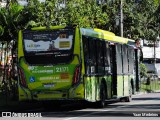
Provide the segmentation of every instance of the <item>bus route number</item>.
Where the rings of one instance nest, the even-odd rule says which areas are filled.
[[[69,70],[69,68],[67,67],[56,67],[56,69],[55,69],[57,73],[64,72],[68,72]]]

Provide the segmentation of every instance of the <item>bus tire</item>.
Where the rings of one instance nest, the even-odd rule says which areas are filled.
[[[101,83],[100,90],[100,101],[97,102],[96,105],[97,108],[104,108],[105,106],[105,102],[106,92],[104,83]]]

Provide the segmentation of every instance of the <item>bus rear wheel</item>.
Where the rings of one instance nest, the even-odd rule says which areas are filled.
[[[104,108],[105,106],[105,99],[106,95],[105,86],[102,82],[101,84],[100,89],[100,101],[97,102],[96,105],[97,108]]]

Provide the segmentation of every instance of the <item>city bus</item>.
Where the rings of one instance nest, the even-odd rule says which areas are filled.
[[[131,101],[132,96],[135,86],[136,82],[135,51],[135,47],[134,40],[129,40],[129,39],[116,36],[113,32],[106,31],[99,29],[83,28],[63,26],[50,26],[49,28],[45,27],[37,27],[25,30],[20,30],[18,36],[18,65],[18,95],[19,101],[69,101],[86,101],[95,103],[95,106],[100,107],[105,107],[105,101],[115,99],[123,99],[127,102]]]

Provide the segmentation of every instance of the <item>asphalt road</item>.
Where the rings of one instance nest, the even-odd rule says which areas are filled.
[[[80,104],[70,104],[61,106],[61,108],[56,108],[50,109],[42,107],[39,106],[32,109],[27,109],[18,111],[19,115],[20,116],[21,113],[25,113],[30,115],[32,117],[28,118],[25,118],[30,120],[33,119],[39,119],[37,120],[43,119],[62,120],[106,120],[111,119],[116,120],[114,119],[123,120],[130,120],[128,119],[134,120],[138,119],[139,120],[159,120],[160,118],[160,93],[147,93],[149,94],[137,95],[133,96],[133,98],[132,102],[117,102],[107,103],[106,107],[102,109],[98,109],[93,107],[93,104],[86,104],[88,105]],[[18,117],[15,116],[10,118],[12,118],[12,120],[17,119],[22,119],[22,117]],[[32,113],[38,113],[37,116],[38,117],[33,117]],[[9,119],[6,117],[2,117],[0,120],[3,119]]]

